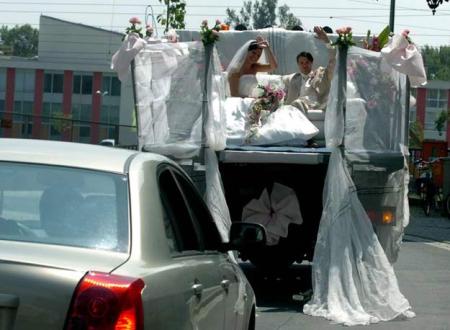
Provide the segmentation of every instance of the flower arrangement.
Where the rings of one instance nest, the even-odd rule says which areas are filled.
[[[256,98],[247,116],[246,127],[247,132],[246,137],[246,143],[250,143],[253,138],[258,136],[258,130],[265,122],[268,116],[280,107],[285,97],[286,93],[280,86],[269,83],[265,85],[258,84],[251,95]]]
[[[336,41],[332,43],[332,46],[338,46],[341,48],[348,48],[348,47],[356,45],[352,37],[352,28],[350,27],[342,27],[335,30],[338,35],[338,37]]]
[[[229,26],[227,24],[223,23],[219,20],[216,20],[214,27],[210,29],[208,26],[208,22],[206,19],[202,21],[200,35],[201,35],[201,39],[203,43],[205,46],[213,44],[219,39],[219,31],[227,31],[229,30]]]
[[[142,27],[140,27],[141,21],[138,17],[132,17],[129,19],[129,23],[131,23],[131,26],[126,28],[125,34],[122,39],[123,40],[125,39],[126,35],[128,35],[132,33],[134,33],[138,34],[141,39],[143,36],[142,32]]]
[[[179,38],[179,36],[174,29],[169,29],[165,35],[167,39],[168,42],[174,43],[178,42]]]
[[[374,51],[380,52],[383,47],[388,43],[390,34],[390,30],[389,26],[386,26],[378,36],[374,35],[371,38],[371,32],[369,29],[366,36],[366,39],[362,41],[363,45],[362,44],[363,48]]]

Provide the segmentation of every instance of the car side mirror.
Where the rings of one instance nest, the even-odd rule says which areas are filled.
[[[241,222],[235,222],[231,225],[229,237],[228,250],[243,250],[251,248],[251,249],[266,245],[266,233],[265,229],[262,225],[253,223]]]

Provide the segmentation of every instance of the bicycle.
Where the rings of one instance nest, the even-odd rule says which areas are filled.
[[[432,208],[439,212],[440,211],[444,211],[449,212],[447,210],[450,203],[450,195],[445,201],[444,199],[442,187],[436,185],[433,179],[433,173],[432,168],[435,163],[434,161],[428,162],[422,160],[419,166],[419,171],[423,171],[425,175],[418,179],[419,181],[419,185],[420,197],[422,201],[422,207],[426,216],[430,216]]]

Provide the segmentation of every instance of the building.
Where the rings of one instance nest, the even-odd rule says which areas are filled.
[[[450,106],[450,81],[445,81],[431,80],[423,87],[422,87],[412,91],[416,98],[416,105],[411,107],[410,122],[416,121],[420,123],[424,129],[424,139],[435,145],[446,145],[447,152],[450,153],[450,118],[448,118],[441,132],[437,131],[435,123],[436,120],[442,111],[449,112]]]
[[[110,138],[121,144],[136,144],[136,131],[133,125],[133,112],[134,104],[132,95],[131,80],[122,85],[115,74],[110,68],[112,54],[119,48],[122,42],[122,34],[81,24],[74,23],[46,16],[40,16],[38,56],[34,58],[24,58],[0,56],[0,137],[18,137],[61,140],[89,143],[97,143],[103,139]]]

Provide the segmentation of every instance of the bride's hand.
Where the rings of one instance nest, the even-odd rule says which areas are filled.
[[[269,47],[269,45],[267,41],[268,40],[266,40],[261,36],[257,36],[256,38],[256,42],[262,47],[264,48]]]

